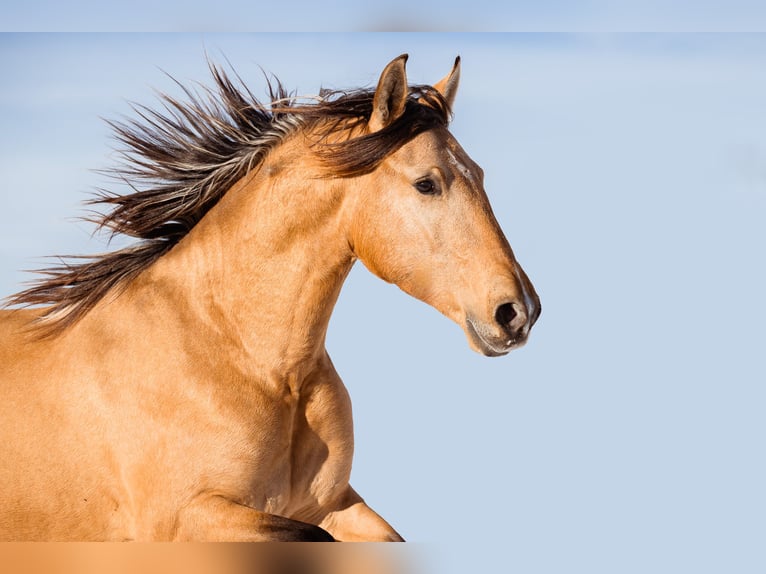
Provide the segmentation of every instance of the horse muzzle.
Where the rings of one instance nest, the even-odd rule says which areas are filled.
[[[481,321],[471,315],[466,316],[465,328],[469,341],[474,349],[486,356],[493,357],[506,355],[512,350],[522,347],[527,341],[530,330],[540,316],[541,310],[539,300],[529,300],[526,296],[524,301],[507,301],[499,304],[496,308],[491,322]]]

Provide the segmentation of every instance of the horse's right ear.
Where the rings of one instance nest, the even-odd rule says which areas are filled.
[[[460,78],[460,65],[461,59],[458,55],[450,73],[440,81],[433,85],[436,90],[441,93],[447,103],[450,110],[452,110]]]
[[[383,71],[379,80],[374,96],[372,113],[368,124],[370,132],[375,132],[389,125],[401,115],[404,110],[408,95],[408,90],[405,66],[408,57],[407,53],[402,55],[390,62]]]

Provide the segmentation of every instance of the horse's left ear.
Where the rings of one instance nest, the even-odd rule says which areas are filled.
[[[372,111],[368,126],[371,132],[375,132],[389,125],[401,115],[404,110],[408,95],[408,90],[405,66],[408,57],[407,53],[402,55],[390,62],[383,71],[380,78],[374,95]]]
[[[444,98],[451,110],[453,106],[459,83],[460,75],[460,56],[457,56],[451,72],[433,86]]]

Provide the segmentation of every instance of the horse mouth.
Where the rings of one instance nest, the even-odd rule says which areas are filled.
[[[469,340],[475,350],[488,357],[497,357],[507,355],[510,351],[518,348],[522,346],[526,343],[526,337],[521,337],[516,339],[510,338],[501,338],[489,333],[489,329],[471,318],[467,316],[466,321],[466,330]]]

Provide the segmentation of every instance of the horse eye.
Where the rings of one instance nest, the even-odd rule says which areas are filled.
[[[438,193],[438,189],[434,183],[431,179],[425,179],[417,181],[414,185],[416,189],[422,194],[429,195],[434,195]]]

